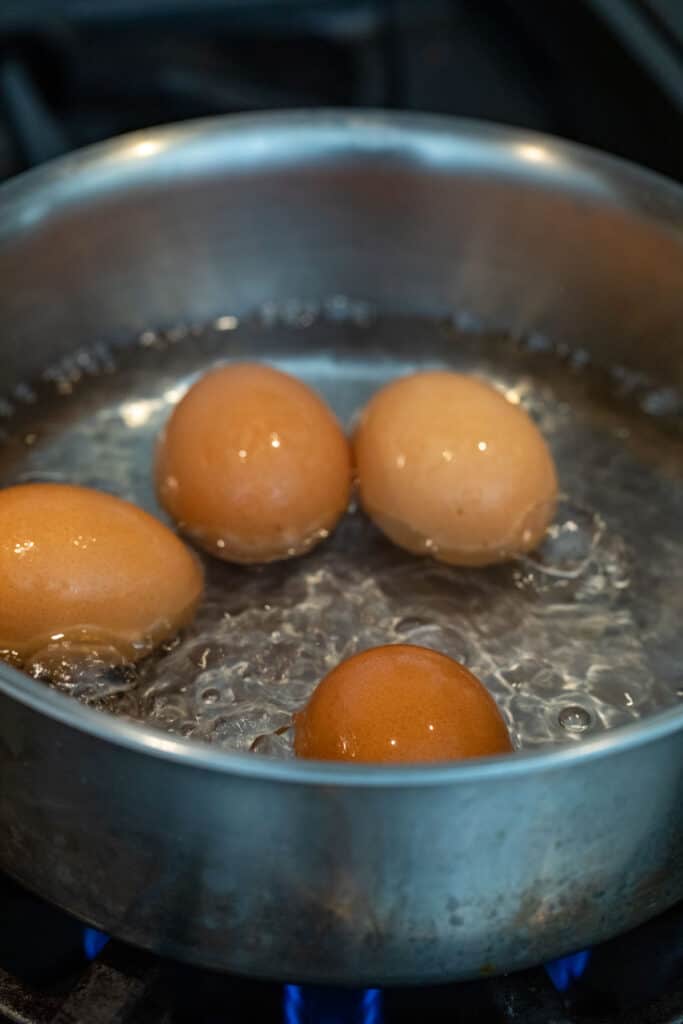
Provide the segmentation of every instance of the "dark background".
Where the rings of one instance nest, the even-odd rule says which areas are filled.
[[[60,152],[128,130],[197,116],[258,109],[315,106],[387,107],[455,114],[524,126],[559,135],[618,154],[683,180],[683,0],[316,0],[10,0],[0,2],[0,177],[5,177]]]

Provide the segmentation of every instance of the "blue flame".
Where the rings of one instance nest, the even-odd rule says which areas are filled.
[[[382,1016],[382,991],[375,988],[358,990],[292,985],[285,985],[283,996],[284,1024],[381,1024]]]
[[[558,959],[545,964],[545,969],[557,991],[564,993],[570,988],[572,984],[582,976],[588,964],[590,957],[590,950],[584,950]]]
[[[94,960],[109,941],[109,936],[91,927],[85,927],[83,931],[82,945],[85,957],[90,961]]]

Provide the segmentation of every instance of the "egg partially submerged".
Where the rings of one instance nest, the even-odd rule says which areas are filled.
[[[345,660],[320,682],[306,706],[295,718],[295,751],[298,757],[363,762],[434,762],[511,752],[512,746],[506,726],[494,700],[482,683],[461,664],[441,653],[414,645],[386,645],[369,650]]]
[[[105,493],[83,487],[46,483],[13,486],[0,491],[0,650],[23,660],[39,655],[46,658],[98,656],[112,664],[135,660],[174,634],[191,620],[203,589],[203,574],[195,557],[168,528],[138,507]]]
[[[536,548],[554,514],[557,494],[557,478],[554,463],[544,439],[527,413],[485,382],[453,372],[422,372],[394,381],[377,392],[363,411],[353,442],[362,506],[384,533],[400,547],[456,565],[477,566],[499,562]]]
[[[156,478],[159,500],[185,533],[207,551],[220,559],[242,563],[267,562],[302,554],[326,538],[347,508],[352,480],[350,447],[342,429],[324,402],[303,382],[264,364],[237,363],[212,370],[196,382],[175,409],[161,437],[157,453]]]

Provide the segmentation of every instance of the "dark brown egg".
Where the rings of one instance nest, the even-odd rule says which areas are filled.
[[[295,753],[300,757],[327,760],[370,762],[436,762],[511,752],[513,748],[503,719],[493,698],[480,681],[462,665],[443,654],[414,645],[387,645],[360,653],[341,663],[320,682],[306,706],[295,718]]]

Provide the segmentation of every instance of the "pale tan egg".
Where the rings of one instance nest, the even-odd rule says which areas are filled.
[[[555,512],[558,482],[553,459],[542,435],[527,413],[485,382],[452,371],[422,372],[394,381],[377,392],[363,411],[354,439],[354,454],[362,504],[367,513],[390,539],[407,550],[456,565],[479,566],[503,561],[536,548]]]
[[[102,492],[83,487],[46,483],[13,486],[0,491],[0,650],[23,661],[40,653],[48,657],[100,656],[113,664],[138,659],[190,622],[202,592],[203,576],[197,560],[172,531],[137,506]]]
[[[264,563],[304,553],[329,535],[348,505],[352,481],[350,446],[335,417],[320,397],[301,381],[266,365],[242,363],[213,369],[196,382],[174,410],[160,440],[157,453],[156,482],[160,501],[182,530],[209,553],[224,560],[243,563]]]
[[[295,718],[295,750],[297,757],[364,762],[434,762],[511,752],[513,748],[505,724],[494,700],[482,683],[460,663],[433,650],[411,645],[387,645],[368,650],[344,661],[320,682],[305,708]]]

